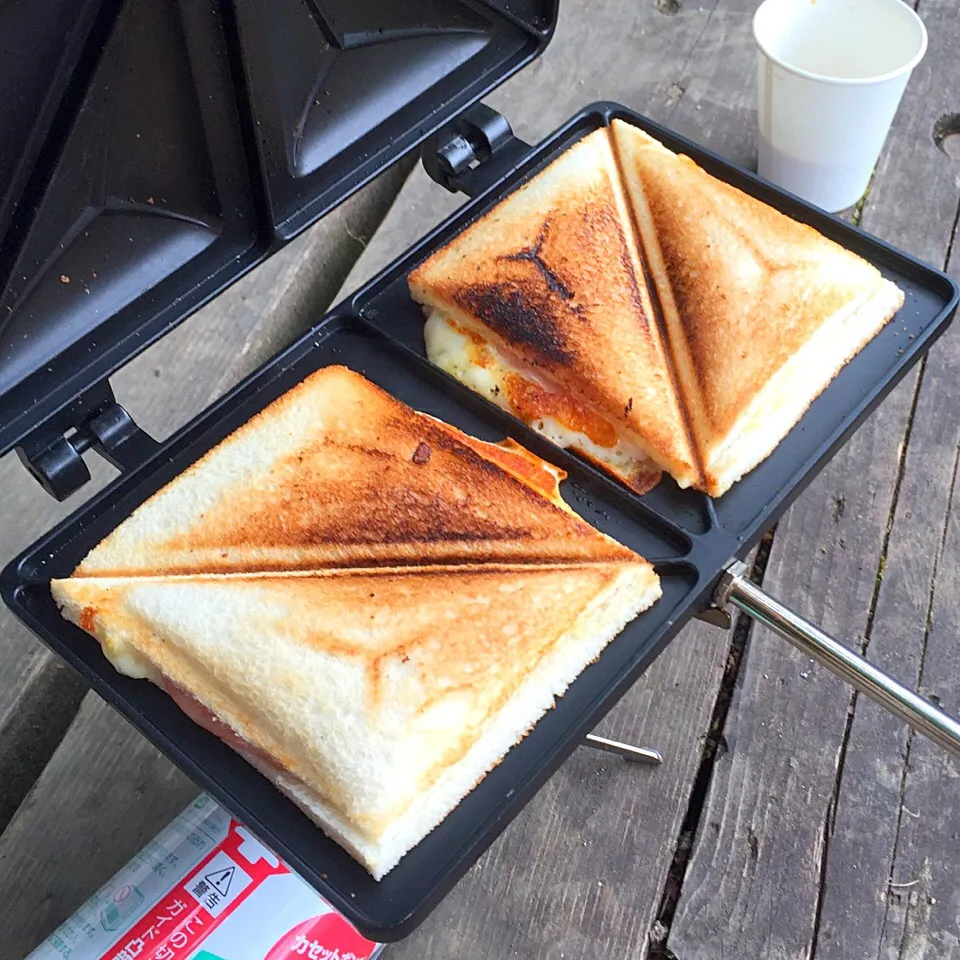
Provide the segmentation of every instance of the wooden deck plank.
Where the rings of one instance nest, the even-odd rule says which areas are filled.
[[[955,825],[955,793],[942,778],[948,764],[896,719],[862,697],[857,700],[838,791],[838,802],[829,840],[821,923],[817,955],[825,960],[854,956],[881,955],[881,943],[893,941],[892,952],[896,956],[907,922],[907,907],[919,897],[939,896],[945,901],[960,894],[960,873],[949,865],[960,854]],[[868,647],[869,659],[913,689],[925,675],[924,692],[935,694],[956,713],[956,699],[950,695],[960,680],[960,662],[950,655],[934,669],[928,666],[931,651],[928,625],[936,568],[940,602],[935,617],[953,619],[955,584],[948,579],[952,564],[937,568],[954,479],[960,424],[955,416],[942,416],[942,410],[957,410],[960,339],[954,329],[929,357],[918,399]],[[912,816],[903,809],[921,811],[923,836],[912,840],[924,852],[937,851],[932,860],[915,870],[907,836]],[[922,883],[909,887],[889,886],[900,883],[905,871]],[[943,867],[951,883],[943,883]],[[957,645],[953,634],[947,646]]]
[[[320,316],[399,189],[405,170],[391,171],[278,254],[129,365],[113,379],[116,395],[143,427],[161,439],[195,415],[225,389]],[[65,733],[84,695],[85,687],[5,609],[0,607],[0,824],[1,831]],[[5,563],[115,475],[115,471],[96,456],[88,454],[93,480],[80,492],[61,505],[45,495],[12,453],[0,462],[0,484],[4,497],[4,515],[0,530],[0,562]]]
[[[960,912],[960,839],[956,801],[960,764],[916,735],[910,742],[900,810],[900,826],[891,874],[892,882],[900,885],[886,891],[890,905],[877,955],[904,958],[955,958],[960,956],[960,931],[956,922]],[[960,647],[960,607],[955,588],[960,579],[960,504],[955,484],[945,539],[937,568],[929,630],[922,655],[920,691],[926,696],[935,698],[954,716],[960,715]],[[950,401],[957,410],[957,367],[955,363]]]
[[[605,732],[649,740],[668,754],[664,768],[655,772],[580,750],[504,840],[444,907],[419,938],[391,949],[400,956],[501,956],[496,951],[509,943],[531,957],[556,957],[559,939],[567,956],[577,956],[591,937],[609,944],[612,950],[640,950],[657,907],[725,661],[728,639],[720,630],[692,626],[606,722]],[[621,0],[565,0],[557,35],[544,58],[489,101],[508,111],[519,135],[538,139],[585,102],[612,97],[661,117],[674,104],[674,87],[683,74],[693,46],[709,17],[709,9],[689,8],[674,17]],[[35,922],[26,907],[17,914],[22,942],[35,942],[82,899],[82,892],[60,876],[58,851],[45,843],[44,817],[58,815],[52,798],[66,787],[86,797],[97,795],[99,780],[117,777],[115,760],[86,748],[82,739],[71,746],[85,756],[83,781],[53,775],[71,771],[58,753],[51,774],[31,797],[30,821],[15,820],[8,831],[18,847],[31,849],[39,860],[26,906],[45,897],[57,905]],[[355,286],[363,270],[373,273],[457,202],[418,173],[403,191],[397,207],[374,238],[351,281]],[[88,889],[128,859],[152,828],[92,848]],[[101,708],[89,740],[116,734],[119,753],[139,743],[139,738],[116,717]],[[175,794],[164,808],[172,817],[182,801]],[[112,816],[140,816],[112,802]],[[154,791],[158,821],[162,787]],[[5,843],[0,839],[0,884]]]
[[[197,788],[139,735],[131,736],[132,729],[97,697],[88,696],[62,744],[0,840],[0,899],[3,921],[3,939],[0,956],[12,960],[23,957],[97,889],[125,862],[197,795]],[[106,851],[127,851],[120,861]]]
[[[679,960],[728,956],[758,956],[842,958],[879,955],[877,915],[882,920],[898,806],[885,807],[889,792],[899,793],[899,763],[876,757],[880,743],[893,755],[905,729],[861,698],[853,728],[864,730],[863,751],[847,754],[834,828],[836,780],[847,720],[849,689],[765,632],[755,631],[725,734],[730,750],[718,763],[667,945]],[[914,374],[892,395],[780,524],[764,583],[771,592],[846,640],[855,642],[865,633],[899,465],[899,448],[908,423],[916,378]],[[957,183],[927,143],[939,97],[930,98],[945,69],[934,54],[913,77],[876,175],[863,220],[864,227],[934,262],[943,262],[957,206]],[[938,487],[914,521],[914,535],[930,517],[939,536],[947,491],[940,486],[953,467],[949,425],[939,425],[941,460],[929,465],[926,483]],[[916,605],[900,607],[892,588],[877,611],[874,627],[893,639],[911,621]],[[946,4],[925,3],[920,12],[929,20],[932,44],[957,42],[941,32]],[[949,346],[938,346],[928,369],[954,366]],[[923,571],[899,571],[893,577],[908,578],[914,594],[923,594]],[[916,558],[916,544],[904,539],[903,554]],[[828,849],[827,882],[822,906],[819,899]],[[935,419],[935,401],[923,415]],[[702,85],[707,92],[718,86],[708,79]]]
[[[943,914],[960,897],[955,792],[944,778],[952,769],[928,745],[874,705],[859,697],[846,751],[828,854],[817,956],[823,960],[860,956],[922,956],[925,942],[940,957],[949,952],[936,946],[939,936],[956,945],[955,916]],[[926,363],[912,421],[896,513],[893,519],[868,650],[870,659],[913,688],[923,674],[925,692],[934,693],[956,714],[960,663],[952,652],[957,638],[940,630],[956,619],[954,539],[940,555],[953,486],[960,433],[960,332],[954,327],[932,351]],[[891,195],[896,221],[922,256],[941,260],[951,241],[960,199],[960,165],[937,149],[930,134],[938,118],[951,109],[944,78],[960,36],[955,3],[929,0],[920,8],[930,35],[929,53],[911,80],[910,99],[897,116],[899,152],[884,156],[884,175],[870,201]],[[916,182],[926,183],[924,210],[916,210]],[[960,277],[960,264],[954,254],[951,272]],[[934,597],[934,570],[938,588]]]
[[[677,132],[703,143],[729,160],[751,170],[756,170],[756,62],[751,30],[751,22],[759,0],[723,0],[713,6],[684,75],[674,87],[665,122]],[[708,139],[704,139],[704,130],[709,131]]]
[[[729,751],[718,759],[668,942],[669,949],[681,960],[735,956],[807,957],[815,925],[825,827],[832,806],[836,767],[850,697],[848,688],[766,631],[754,629],[724,734]],[[881,413],[870,419],[779,524],[764,581],[765,589],[844,639],[858,638],[867,620],[897,467],[897,447],[908,417],[911,396],[908,388],[890,397]]]

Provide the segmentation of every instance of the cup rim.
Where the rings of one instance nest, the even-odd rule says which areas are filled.
[[[778,0],[763,0],[752,17],[752,30],[755,43],[763,55],[774,64],[793,74],[812,81],[841,86],[855,86],[875,84],[896,78],[910,71],[921,61],[927,50],[928,44],[928,34],[923,20],[913,8],[902,0],[893,0],[906,10],[920,29],[920,47],[916,54],[905,64],[891,71],[866,77],[835,77],[806,70],[791,64],[772,53],[758,36],[757,21],[763,9],[769,4]]]

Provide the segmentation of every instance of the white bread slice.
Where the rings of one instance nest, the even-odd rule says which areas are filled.
[[[261,576],[224,576],[106,579],[74,578],[52,582],[52,592],[65,617],[95,635],[119,670],[189,694],[240,742],[241,751],[379,879],[438,824],[528,730],[623,627],[660,596],[659,580],[648,562],[631,562],[533,566],[444,567]]]
[[[718,497],[769,456],[841,370],[903,305],[903,293],[893,284],[884,280],[873,292],[834,316],[811,337],[761,388],[739,416],[730,432],[712,449],[709,474],[710,492]]]

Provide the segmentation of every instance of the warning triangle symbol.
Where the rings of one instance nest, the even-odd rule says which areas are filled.
[[[205,879],[216,888],[221,897],[226,897],[235,871],[235,866],[231,866],[227,868],[205,875]]]

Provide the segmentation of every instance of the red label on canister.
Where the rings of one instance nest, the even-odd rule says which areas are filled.
[[[369,960],[378,945],[364,938],[338,914],[328,913],[302,922],[282,937],[263,960],[338,960]]]

